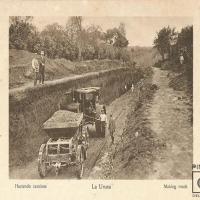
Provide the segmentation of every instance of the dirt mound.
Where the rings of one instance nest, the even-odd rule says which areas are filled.
[[[183,72],[184,73],[169,73],[169,75],[168,75],[170,79],[169,86],[176,90],[182,91],[186,91],[192,94],[192,90],[193,86],[192,85],[192,81],[190,80],[188,80],[188,76],[187,73]]]

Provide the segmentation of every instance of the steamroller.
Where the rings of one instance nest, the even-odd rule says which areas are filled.
[[[85,127],[86,127],[90,137],[105,137],[105,134],[102,130],[102,125],[100,119],[100,114],[102,110],[106,113],[106,109],[105,105],[99,103],[100,101],[100,87],[85,87],[87,88],[82,88],[74,89],[70,91],[68,91],[63,95],[66,96],[62,100],[59,105],[60,110],[67,110],[73,112],[79,113],[83,113],[83,117],[84,121],[83,122]]]

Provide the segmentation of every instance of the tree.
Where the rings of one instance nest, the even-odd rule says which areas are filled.
[[[125,23],[121,22],[118,29],[121,35],[125,37],[126,37],[126,32]]]
[[[28,17],[10,17],[10,27],[9,31],[10,35],[10,39],[9,48],[24,49],[33,52],[45,51],[45,54],[50,58],[65,58],[73,61],[77,59],[79,60],[94,59],[120,59],[124,61],[129,60],[129,56],[126,51],[127,50],[128,42],[126,35],[125,24],[121,22],[118,28],[113,28],[109,29],[105,32],[103,32],[100,26],[95,25],[91,25],[87,27],[83,27],[82,22],[83,22],[83,18],[79,16],[70,17],[67,22],[65,28],[57,23],[49,24],[40,32],[37,29],[32,23],[33,17],[26,16]]]
[[[70,27],[73,31],[70,32],[73,33],[73,40],[74,38],[77,42],[78,50],[78,60],[82,60],[82,56],[83,40],[83,29],[82,24],[83,18],[80,16],[73,16],[75,17],[70,17],[69,21],[68,22],[68,30]]]
[[[71,54],[77,54],[73,51],[77,51],[76,50],[70,40],[65,30],[62,26],[57,23],[55,23],[53,24],[47,25],[40,35],[42,42],[42,47],[43,49],[50,58],[59,58],[74,59],[75,56]]]
[[[119,33],[118,32],[116,39],[115,37],[115,41],[113,45],[114,46],[120,48],[122,48],[127,47],[129,42],[128,41],[126,38],[127,37],[125,37]]]
[[[30,41],[36,30],[36,26],[35,28],[31,23],[31,22],[33,18],[28,16],[24,17],[10,17],[9,20],[10,25],[9,28],[9,47],[12,48],[28,50],[32,51],[34,49],[29,49],[28,45],[27,45]]]
[[[108,29],[105,34],[104,36],[105,40],[108,44],[112,44],[113,46],[122,48],[123,47],[127,47],[128,45],[128,41],[125,36],[123,36],[117,28],[112,28],[114,29]]]
[[[102,34],[102,30],[100,26],[92,25],[88,27],[86,31],[87,31],[88,38],[88,42],[91,47],[92,45],[92,47],[94,50],[94,58],[98,58],[99,60],[100,56],[99,54],[100,48],[100,44],[103,43],[102,37],[103,38]]]
[[[62,41],[64,41],[63,37],[64,35],[62,27],[57,23],[53,23],[55,24],[47,25],[45,28],[41,33],[40,35],[43,42],[42,46],[43,48],[43,49],[50,58],[61,57],[62,45]]]
[[[125,36],[123,36],[120,32],[118,28],[114,28],[112,29],[108,29],[104,35],[104,38],[107,44],[111,45],[115,48],[117,48],[116,55],[115,57],[118,59],[122,59],[122,56],[123,52],[122,54],[123,49],[127,47],[128,45],[128,41]]]
[[[38,32],[36,28],[33,28],[33,29],[32,33],[28,36],[27,45],[27,49],[32,52],[39,52],[41,49],[42,48],[41,43],[40,33]]]
[[[189,26],[182,28],[181,32],[178,35],[177,44],[179,51],[185,54],[185,58],[187,62],[191,64],[193,60],[193,26]]]
[[[164,55],[166,54],[170,55],[170,46],[171,44],[170,43],[172,38],[172,35],[176,34],[175,33],[175,29],[173,28],[172,30],[169,26],[167,27],[162,28],[158,33],[157,31],[157,35],[155,39],[154,40],[154,47],[157,48],[157,49],[161,55],[162,56],[162,60],[164,60]]]

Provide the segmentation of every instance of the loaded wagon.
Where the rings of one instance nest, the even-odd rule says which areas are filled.
[[[87,130],[84,124],[83,113],[77,113],[66,110],[57,110],[53,115],[53,116],[44,123],[43,126],[44,131],[49,135],[49,139],[46,143],[41,145],[39,152],[38,161],[38,171],[41,178],[45,177],[50,169],[54,168],[56,174],[57,176],[61,168],[66,168],[72,166],[76,167],[76,174],[78,178],[82,178],[84,171],[84,163],[87,157],[87,151],[89,144],[89,138]]]

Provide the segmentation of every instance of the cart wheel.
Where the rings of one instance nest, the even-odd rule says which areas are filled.
[[[84,169],[84,154],[83,150],[81,150],[79,159],[80,159],[78,163],[77,170],[77,175],[78,179],[81,179],[83,177]]]
[[[45,162],[45,149],[46,145],[44,144],[42,144],[39,151],[38,164],[38,172],[40,177],[43,178],[46,176],[47,172],[47,168]]]

